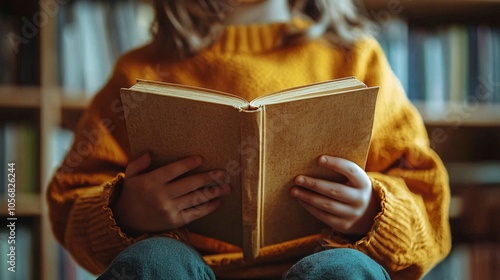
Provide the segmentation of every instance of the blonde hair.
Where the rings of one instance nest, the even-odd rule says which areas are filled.
[[[167,52],[178,57],[190,56],[204,50],[218,39],[223,29],[223,21],[226,15],[239,4],[239,0],[155,0],[154,4],[156,12],[155,19],[152,30],[155,41],[161,48],[163,53]],[[369,21],[359,15],[352,0],[289,0],[292,14],[311,21],[312,24],[305,28],[299,29],[291,25],[289,31],[282,40],[285,43],[291,43],[310,40],[322,37],[334,44],[347,47],[367,33]]]

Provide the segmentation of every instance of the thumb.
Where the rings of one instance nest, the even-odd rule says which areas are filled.
[[[125,172],[125,176],[127,177],[131,177],[136,175],[143,171],[150,166],[151,162],[151,156],[146,151],[146,153],[134,160],[130,162],[129,163],[126,168]]]

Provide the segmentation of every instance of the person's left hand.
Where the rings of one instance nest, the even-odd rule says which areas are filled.
[[[304,175],[300,175],[295,178],[295,182],[299,187],[293,187],[290,192],[308,212],[329,226],[334,230],[344,234],[353,235],[366,235],[373,225],[375,216],[381,211],[380,200],[377,193],[373,191],[371,181],[365,171],[352,161],[337,157],[324,155],[317,158],[320,165],[344,175],[349,180],[345,183],[334,182],[310,177]]]

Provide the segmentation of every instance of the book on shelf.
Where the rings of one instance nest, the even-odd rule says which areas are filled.
[[[296,175],[303,174],[328,180],[340,180],[344,177],[316,164],[317,159],[322,153],[349,159],[364,169],[371,137],[378,87],[368,87],[353,77],[332,81],[293,88],[259,97],[250,102],[235,95],[200,88],[141,80],[130,88],[121,90],[122,101],[127,108],[126,121],[130,145],[134,158],[148,151],[152,157],[152,169],[191,155],[201,155],[204,159],[203,166],[185,175],[216,169],[224,169],[228,175],[233,193],[221,199],[224,205],[212,213],[188,225],[190,231],[221,240],[241,247],[246,258],[256,257],[262,247],[318,233],[325,226],[303,209],[289,193]],[[211,189],[201,188],[199,194]]]
[[[443,105],[447,99],[446,92],[448,91],[445,84],[446,77],[445,72],[445,65],[444,61],[446,52],[443,47],[443,33],[440,29],[432,33],[428,33],[423,43],[423,48],[424,68],[423,70],[425,83],[424,88],[425,95],[424,99],[434,105]]]
[[[482,97],[485,102],[500,102],[500,94],[498,88],[500,84],[500,30],[497,28],[492,28],[488,26],[482,25],[477,28],[478,78],[477,93]]]
[[[409,47],[408,45],[409,50],[408,69],[409,67],[408,76],[409,76],[408,83],[408,91],[407,96],[412,100],[423,100],[425,95],[425,84],[424,61],[423,53],[425,37],[425,32],[421,30],[411,30],[409,36]]]
[[[468,25],[466,28],[466,36],[468,40],[467,47],[468,45],[468,55],[464,58],[468,60],[467,69],[468,74],[467,81],[467,99],[474,98],[474,99],[479,97],[476,91],[478,88],[479,75],[478,70],[479,67],[477,39],[477,26]]]
[[[35,125],[28,122],[8,122],[0,124],[0,160],[6,167],[10,163],[15,163],[16,175],[16,191],[24,193],[33,193],[37,191],[37,186],[36,188],[38,173],[38,142],[37,131]],[[6,180],[9,171],[6,169],[1,172],[0,178]],[[7,195],[7,184],[4,184],[0,191],[0,195]]]
[[[449,101],[458,103],[463,101],[466,99],[468,90],[468,60],[464,59],[469,56],[467,32],[465,26],[457,25],[452,25],[446,29],[446,41],[445,39],[447,54],[446,68],[447,70],[447,77],[446,81],[449,86]]]

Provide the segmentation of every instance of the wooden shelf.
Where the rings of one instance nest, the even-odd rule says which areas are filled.
[[[40,108],[40,87],[18,86],[0,86],[0,108],[26,109]]]
[[[85,97],[84,93],[78,95],[82,97],[68,97],[63,91],[62,93],[62,99],[61,105],[63,110],[69,110],[82,111],[82,112],[86,109],[90,102],[89,98]]]
[[[459,103],[452,103],[434,104],[414,101],[413,103],[420,113],[424,121],[427,125],[446,126],[483,126],[481,127],[491,126],[500,127],[500,104],[485,104],[477,103],[473,104]]]
[[[20,193],[22,194],[16,194],[15,200],[16,198],[15,217],[28,216],[41,216],[41,198],[40,194],[26,194]],[[0,215],[4,217],[9,215],[7,210],[8,206],[7,199],[9,197],[4,196],[0,196],[1,201],[0,202]]]

